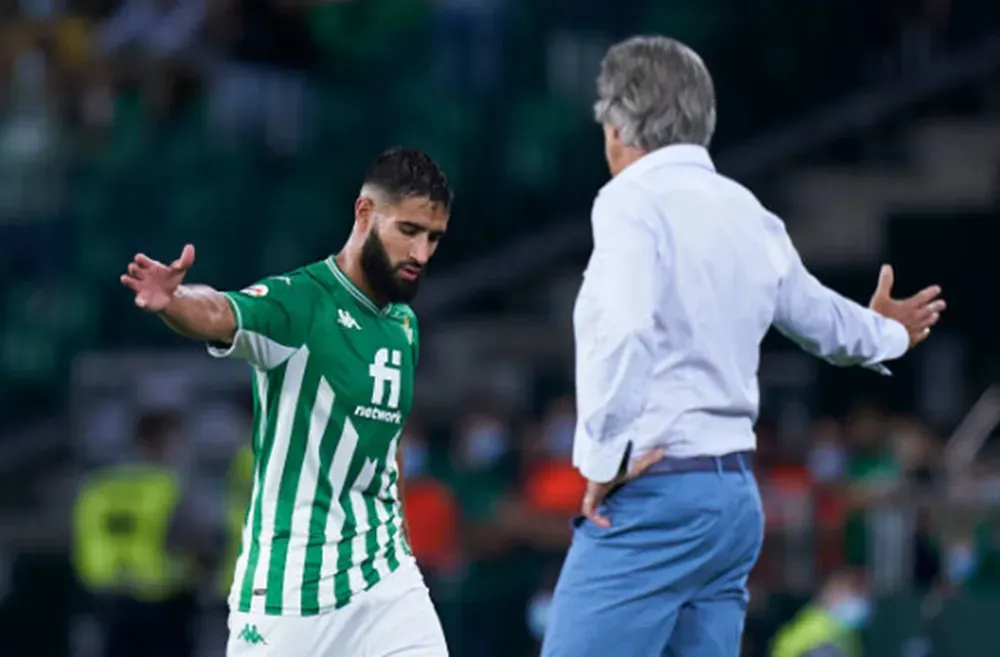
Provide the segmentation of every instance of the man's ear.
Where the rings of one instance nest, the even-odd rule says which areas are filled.
[[[368,231],[373,221],[375,205],[373,200],[366,196],[360,196],[356,199],[355,206],[355,221],[360,229],[364,232]]]

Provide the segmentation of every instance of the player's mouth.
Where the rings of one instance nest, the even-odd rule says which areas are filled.
[[[403,279],[410,282],[415,281],[419,278],[421,272],[420,268],[412,266],[404,266],[399,269],[399,276]]]

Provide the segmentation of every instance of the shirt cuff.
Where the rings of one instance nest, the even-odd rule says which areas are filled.
[[[883,328],[882,343],[876,355],[863,366],[884,376],[891,376],[891,372],[883,363],[890,360],[894,360],[903,356],[909,349],[910,340],[908,332],[902,324],[895,320],[888,318],[883,318]]]
[[[910,337],[906,328],[899,322],[895,320],[886,318],[886,322],[883,343],[883,348],[880,361],[887,361],[901,358],[909,350],[910,344]]]
[[[243,322],[240,309],[238,303],[231,296],[229,292],[222,294],[231,307],[234,315],[236,326],[236,330],[231,344],[207,344],[208,353],[213,357],[218,358],[228,358],[235,355],[240,355],[236,353],[240,340],[241,334],[243,331]]]
[[[592,439],[588,436],[578,436],[574,453],[574,463],[583,476],[588,480],[595,483],[606,483],[615,479],[619,474],[629,442],[621,438],[599,442]]]

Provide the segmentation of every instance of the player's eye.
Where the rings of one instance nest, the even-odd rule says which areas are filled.
[[[421,231],[420,227],[416,226],[412,224],[399,224],[399,230],[403,235],[411,237],[417,235]]]

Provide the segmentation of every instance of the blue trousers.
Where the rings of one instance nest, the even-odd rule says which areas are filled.
[[[612,526],[604,529],[581,517],[574,521],[574,536],[558,581],[549,615],[541,655],[547,657],[739,657],[747,601],[747,578],[758,557],[763,539],[763,513],[756,481],[751,471],[721,472],[645,475],[624,485],[607,499],[602,509]]]

